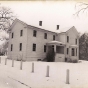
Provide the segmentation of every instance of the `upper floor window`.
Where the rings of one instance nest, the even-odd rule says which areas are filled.
[[[13,39],[14,34],[13,32],[11,36]]]
[[[55,40],[55,35],[53,35],[53,40]]]
[[[37,35],[37,31],[35,30],[33,30],[33,36],[36,37]]]
[[[44,39],[47,39],[47,33],[44,33]]]
[[[33,43],[33,51],[36,51],[36,44]]]
[[[75,50],[76,49],[72,48],[72,56],[75,56]]]
[[[77,38],[75,41],[75,44],[77,44]]]
[[[11,51],[13,51],[13,44],[11,44]]]
[[[23,30],[20,30],[20,36],[23,36]]]
[[[67,42],[69,42],[69,36],[67,36]]]
[[[69,48],[67,48],[67,56],[69,52]]]
[[[46,52],[46,45],[44,45],[44,52]]]
[[[22,43],[20,43],[19,50],[20,51],[22,51]]]

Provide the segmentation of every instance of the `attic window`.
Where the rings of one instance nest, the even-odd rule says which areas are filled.
[[[23,30],[20,30],[20,36],[23,36]]]

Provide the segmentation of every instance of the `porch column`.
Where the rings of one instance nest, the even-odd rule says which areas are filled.
[[[71,56],[71,47],[69,47],[69,59]]]
[[[54,46],[54,51],[56,54],[56,43]]]

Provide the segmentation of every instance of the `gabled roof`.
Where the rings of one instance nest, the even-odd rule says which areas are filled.
[[[15,19],[11,26],[10,26],[9,30],[11,30],[13,26],[14,26],[17,21],[20,22],[30,28],[31,27],[32,28],[36,28],[37,29],[46,31],[56,33],[56,34],[61,33],[65,33],[71,29],[73,27],[75,26],[73,26],[62,28],[58,30],[51,30],[43,29],[42,27],[38,27],[30,25],[29,25],[25,22],[22,21],[18,19]]]
[[[15,19],[11,26],[10,25],[9,32],[15,24],[17,22],[19,22],[25,25],[27,26],[25,27],[34,28],[40,30],[49,31],[47,32],[58,33],[56,31],[52,31],[41,28],[35,26],[29,25],[26,23],[18,19]]]

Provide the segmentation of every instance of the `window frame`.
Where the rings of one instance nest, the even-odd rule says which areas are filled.
[[[55,40],[55,35],[53,35],[53,40]]]
[[[20,36],[23,36],[23,30],[20,30]]]
[[[44,45],[44,52],[46,52],[46,45]]]
[[[37,31],[35,30],[33,30],[33,37],[36,37],[37,35]]]
[[[14,36],[14,33],[12,31],[11,38],[15,37]]]
[[[77,38],[75,41],[75,44],[77,44]]]
[[[22,43],[20,43],[19,46],[19,51],[22,51]]]
[[[13,44],[11,44],[11,51],[13,51]]]
[[[67,36],[67,43],[69,43],[69,36]]]
[[[76,49],[72,48],[72,56],[75,56],[75,50]]]
[[[32,51],[36,51],[36,44],[34,42],[32,46]]]
[[[47,39],[47,33],[44,33],[44,39]]]
[[[69,48],[67,48],[67,56],[69,53]]]

